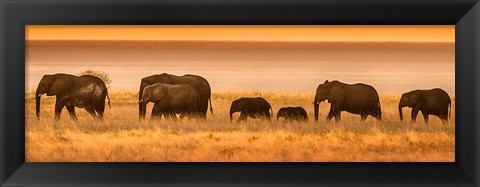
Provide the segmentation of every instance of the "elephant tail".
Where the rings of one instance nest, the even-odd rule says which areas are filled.
[[[451,107],[452,109],[451,105],[451,101],[449,104],[449,112],[448,116],[450,119],[451,113]]]
[[[111,107],[110,102],[110,98],[108,94],[108,91],[106,95],[108,99],[108,105],[110,109]]]
[[[378,106],[378,113],[379,119],[382,119],[381,105],[379,100],[377,104]]]
[[[210,105],[210,110],[211,114],[213,114],[213,110],[211,102],[211,95],[209,99]]]

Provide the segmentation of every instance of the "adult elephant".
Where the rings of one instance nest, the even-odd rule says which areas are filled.
[[[439,88],[435,88],[430,90],[415,90],[402,94],[398,107],[400,118],[403,122],[403,118],[402,107],[408,107],[412,108],[411,114],[411,118],[413,122],[415,121],[419,111],[421,111],[425,121],[427,124],[429,121],[428,115],[436,115],[441,119],[443,123],[447,122],[451,112],[451,101],[449,95],[443,90]],[[448,112],[450,107],[450,113]]]
[[[200,76],[187,74],[182,76],[178,76],[165,73],[161,73],[163,74],[158,74],[149,76],[142,79],[140,84],[139,95],[139,101],[140,101],[145,87],[158,83],[177,85],[182,84],[192,86],[196,90],[200,97],[200,110],[203,118],[206,118],[206,114],[208,109],[208,103],[210,99],[210,110],[213,114],[213,109],[211,103],[211,89],[209,84],[207,80]],[[146,111],[142,107],[141,103],[139,103],[139,115],[141,119],[145,118]]]
[[[56,96],[55,107],[55,118],[57,121],[60,117],[63,107],[66,107],[72,119],[77,121],[77,117],[75,111],[75,107],[83,108],[95,118],[96,117],[103,119],[105,104],[105,98],[108,97],[108,103],[110,106],[110,100],[107,88],[102,80],[97,77],[89,75],[78,76],[67,74],[55,74],[51,75],[44,75],[39,83],[35,93],[36,97],[36,115],[39,120],[40,116],[40,109],[41,95],[46,93],[47,96]]]
[[[372,86],[365,84],[360,83],[354,84],[346,84],[335,80],[330,82],[327,79],[324,83],[319,85],[316,90],[316,94],[314,100],[314,109],[315,121],[318,121],[318,114],[319,106],[320,102],[327,100],[331,103],[331,107],[326,119],[328,122],[335,116],[336,121],[340,121],[341,117],[340,115],[342,111],[346,111],[351,113],[360,115],[363,122],[366,118],[370,115],[380,120],[382,119],[381,112],[381,106],[379,101],[379,97],[377,92]]]
[[[176,119],[176,114],[180,114],[182,116],[188,116],[195,117],[200,116],[200,97],[196,90],[192,86],[188,85],[174,85],[158,83],[145,87],[142,93],[142,96],[139,102],[141,105],[142,110],[146,110],[146,104],[151,102],[155,105],[152,110],[152,120],[158,116],[161,118],[162,115],[167,118]]]
[[[241,98],[236,100],[232,102],[230,110],[230,122],[232,122],[233,117],[233,113],[238,112],[240,112],[240,117],[238,118],[238,122],[245,121],[247,120],[247,117],[254,118],[254,119],[259,118],[266,119],[270,121],[273,114],[273,111],[271,105],[263,98],[259,97],[253,98],[249,98],[243,97]],[[270,111],[272,112],[270,115]]]

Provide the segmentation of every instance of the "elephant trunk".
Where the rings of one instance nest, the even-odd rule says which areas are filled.
[[[139,105],[140,111],[143,111],[143,117],[141,114],[140,119],[144,119],[145,117],[146,105],[148,102],[142,99],[139,101]]]
[[[139,113],[139,117],[140,119],[144,119],[145,118],[146,110],[146,104],[142,104],[144,103],[139,101],[143,100],[142,99],[143,94],[143,90],[145,86],[143,83],[141,83],[138,95]]]
[[[35,93],[36,101],[36,115],[37,119],[40,119],[40,109],[41,99],[41,95],[38,91]]]
[[[403,121],[403,115],[402,108],[403,108],[400,104],[398,107],[399,112],[400,120]]]
[[[318,120],[319,110],[319,104],[320,102],[315,101],[314,104],[314,112],[315,122],[319,121]]]
[[[232,113],[233,115],[234,111],[231,107],[229,115],[230,117],[230,123],[232,123],[233,118]]]

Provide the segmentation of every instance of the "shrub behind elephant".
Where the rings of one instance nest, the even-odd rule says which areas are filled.
[[[255,119],[259,118],[264,119],[271,120],[271,115],[273,115],[272,107],[271,106],[265,99],[260,97],[254,98],[249,98],[243,97],[241,98],[236,100],[232,102],[230,109],[230,122],[232,121],[233,117],[233,113],[238,112],[240,112],[240,117],[238,118],[238,122],[245,121],[246,121],[248,116],[249,117]],[[269,112],[272,111],[272,114]]]
[[[315,121],[318,121],[318,114],[319,106],[320,102],[327,100],[331,105],[330,110],[327,116],[326,120],[330,121],[334,116],[337,122],[341,119],[340,115],[342,111],[346,111],[351,113],[360,115],[363,122],[366,118],[370,115],[380,120],[382,119],[381,112],[381,106],[379,101],[379,97],[377,92],[372,86],[365,84],[360,83],[354,84],[346,84],[335,80],[330,82],[328,80],[319,85],[316,90],[316,94],[314,100],[314,105]]]
[[[449,106],[451,111],[451,101],[449,96],[443,89],[436,88],[429,90],[415,90],[402,94],[399,104],[398,108],[401,121],[403,118],[402,107],[408,107],[412,108],[411,115],[412,121],[415,121],[419,111],[422,112],[425,122],[428,123],[429,121],[428,115],[436,115],[441,119],[443,123],[447,122],[450,115],[449,110]]]
[[[277,121],[282,117],[287,121],[295,121],[304,122],[308,121],[308,116],[306,110],[302,107],[284,107],[279,110],[277,114]]]
[[[208,102],[210,99],[210,111],[213,111],[211,104],[211,89],[209,84],[207,80],[200,76],[186,74],[188,75],[178,76],[165,73],[154,75],[142,78],[139,91],[139,100],[140,102],[145,87],[158,83],[168,84],[175,85],[189,85],[193,87],[197,92],[200,97],[200,111],[204,118],[206,118],[206,114],[208,109]],[[146,111],[142,107],[139,101],[139,114],[140,118],[144,118]]]
[[[201,109],[200,97],[196,90],[192,86],[188,85],[174,85],[158,83],[145,87],[143,91],[139,102],[143,111],[147,110],[146,109],[146,105],[150,102],[154,103],[154,106],[152,110],[152,119],[163,116],[173,119],[176,119],[176,114],[180,114],[181,116],[200,117],[202,116],[200,109]]]
[[[89,75],[78,76],[66,74],[54,74],[52,75],[44,75],[38,85],[36,92],[36,114],[37,118],[40,118],[40,107],[41,95],[46,93],[47,96],[56,96],[55,107],[55,119],[59,120],[63,107],[66,107],[72,119],[77,120],[77,117],[75,111],[75,107],[83,108],[95,118],[96,117],[103,119],[105,104],[105,98],[108,97],[108,91],[103,81],[97,77]],[[110,106],[110,98],[108,98],[108,103]]]

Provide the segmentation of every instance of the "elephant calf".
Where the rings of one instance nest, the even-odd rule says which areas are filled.
[[[183,117],[186,116],[197,117],[201,117],[201,103],[200,97],[195,88],[189,85],[176,85],[157,83],[152,85],[145,87],[143,91],[142,96],[139,102],[141,104],[141,108],[144,112],[146,109],[146,105],[150,102],[154,103],[154,106],[152,110],[152,119],[163,116],[173,119],[177,119],[175,114],[179,114]]]
[[[304,122],[308,121],[308,116],[306,110],[302,107],[284,107],[279,110],[277,114],[277,122],[281,116],[282,117],[285,118],[286,121],[297,121]]]
[[[236,100],[232,102],[230,110],[230,122],[232,122],[233,116],[232,118],[232,114],[236,112],[240,112],[240,117],[238,118],[238,122],[245,121],[246,121],[248,116],[249,117],[255,119],[259,118],[271,120],[271,115],[273,115],[273,111],[271,105],[263,98],[259,97],[253,98],[249,98],[243,97],[241,98]]]
[[[145,77],[141,79],[140,87],[138,96],[140,101],[143,94],[142,94],[145,87],[158,83],[168,84],[173,85],[189,85],[193,87],[197,92],[200,97],[201,105],[201,110],[204,120],[206,117],[208,107],[208,103],[210,100],[210,112],[213,113],[213,110],[211,102],[211,90],[210,85],[206,79],[200,76],[196,75],[192,75],[188,74],[181,76],[171,75],[173,74],[161,73],[163,74],[158,74]],[[146,111],[142,109],[142,105],[139,101],[139,116],[142,120],[145,116]]]
[[[423,116],[426,123],[430,122],[429,121],[428,115],[436,115],[441,119],[443,123],[447,122],[451,112],[451,101],[449,96],[443,89],[436,88],[429,90],[415,90],[402,94],[399,104],[398,108],[401,121],[403,118],[402,107],[408,107],[412,108],[411,114],[411,118],[413,122],[415,121],[419,111],[421,112]],[[450,107],[450,113],[448,112]]]

